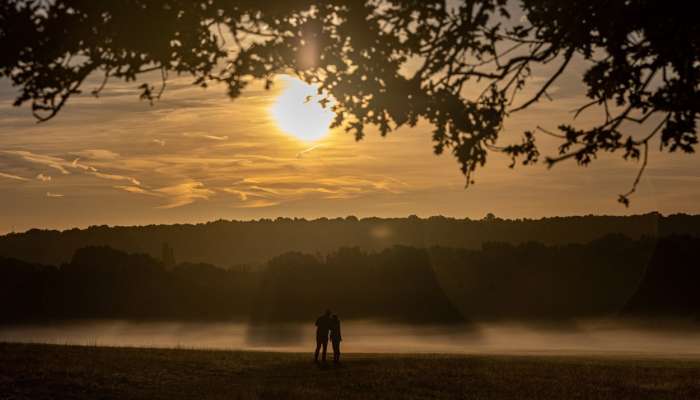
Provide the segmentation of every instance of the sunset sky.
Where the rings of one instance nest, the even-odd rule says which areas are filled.
[[[692,155],[660,153],[653,145],[648,169],[629,209],[616,202],[617,195],[628,190],[638,169],[637,163],[621,161],[619,155],[603,156],[585,169],[566,162],[548,171],[543,164],[509,170],[507,157],[492,153],[486,167],[476,172],[476,184],[468,189],[452,155],[433,155],[430,126],[404,127],[383,138],[371,127],[365,139],[359,142],[339,128],[316,140],[304,141],[282,131],[274,110],[277,99],[295,81],[281,78],[270,92],[253,86],[232,102],[221,87],[199,88],[191,85],[191,77],[170,78],[163,99],[152,106],[138,99],[137,83],[111,82],[98,100],[88,94],[98,81],[87,82],[82,96],[72,98],[66,108],[52,121],[36,124],[28,108],[11,106],[17,91],[6,81],[0,81],[0,233],[25,230],[33,227],[61,229],[103,224],[116,225],[201,222],[218,219],[248,219],[286,217],[382,216],[433,215],[479,218],[490,212],[505,218],[533,218],[559,215],[700,212],[700,158]],[[550,92],[556,101],[546,101],[509,119],[502,143],[516,140],[520,132],[540,125],[551,129],[573,118],[571,110],[585,102],[579,76],[585,67],[579,62],[564,75]],[[578,117],[577,124],[595,120],[599,115],[593,112]],[[546,154],[553,154],[546,137],[539,137]]]

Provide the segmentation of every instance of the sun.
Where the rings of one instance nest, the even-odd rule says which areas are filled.
[[[317,91],[317,86],[308,84],[296,78],[288,76],[278,78],[284,82],[285,88],[277,98],[270,111],[278,126],[282,131],[302,141],[310,142],[319,140],[329,133],[331,124],[336,114],[331,110],[333,104],[332,99],[324,109],[319,102],[322,98]]]

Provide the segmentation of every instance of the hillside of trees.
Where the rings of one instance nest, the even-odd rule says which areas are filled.
[[[666,236],[672,234],[685,234],[700,236],[700,216],[682,215],[663,216],[657,213],[620,217],[604,216],[560,217],[531,220],[503,220],[490,215],[482,220],[457,219],[443,217],[419,218],[415,217],[386,219],[378,218],[358,219],[354,217],[312,220],[281,218],[274,220],[242,221],[218,221],[201,224],[156,225],[125,227],[94,226],[86,229],[74,229],[63,231],[33,229],[24,233],[13,233],[0,237],[0,257],[13,258],[33,263],[56,265],[68,262],[78,249],[90,246],[107,246],[130,253],[144,253],[156,258],[162,258],[162,247],[165,242],[175,249],[175,260],[197,263],[205,263],[228,267],[243,264],[262,264],[279,255],[292,251],[326,255],[341,247],[358,247],[365,251],[379,251],[397,245],[425,248],[436,246],[472,249],[479,249],[484,243],[495,242],[517,244],[535,241],[548,245],[586,243],[608,234],[621,234],[633,239],[638,239],[644,236]]]
[[[656,246],[643,279],[639,288],[624,309],[625,315],[640,316],[691,316],[700,317],[700,258],[698,254],[700,247],[700,239],[681,236],[659,242]]]
[[[397,246],[378,251],[368,251],[357,248],[340,248],[325,255],[290,252],[275,257],[259,268],[221,268],[210,264],[185,262],[170,266],[148,255],[127,253],[104,246],[80,248],[68,263],[52,266],[0,258],[0,322],[39,320],[110,318],[128,319],[207,320],[234,320],[261,323],[308,321],[328,306],[347,319],[368,319],[413,323],[465,323],[494,320],[566,320],[591,317],[627,316],[700,318],[700,267],[696,252],[700,245],[700,238],[689,236],[633,239],[620,235],[609,235],[584,244],[548,245],[532,242],[515,245],[507,243],[486,243],[479,249],[462,249],[436,246],[428,248]]]
[[[515,246],[502,243],[486,243],[480,251],[457,249],[433,249],[433,262],[443,288],[460,308],[463,314],[479,320],[508,319],[558,319],[612,316],[624,309],[627,302],[634,294],[642,281],[651,259],[657,248],[657,240],[650,238],[633,240],[621,235],[609,235],[584,244],[573,244],[548,246],[535,242],[526,243]],[[656,257],[656,263],[663,264],[665,255]]]

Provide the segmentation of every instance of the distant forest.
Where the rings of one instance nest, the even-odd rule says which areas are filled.
[[[697,251],[700,247],[700,238],[688,235],[635,238],[612,234],[585,243],[547,244],[532,242],[514,244],[502,242],[486,243],[477,249],[436,246],[427,247],[395,246],[380,250],[365,250],[358,247],[342,247],[326,254],[289,252],[277,256],[257,268],[221,268],[211,264],[162,260],[146,254],[132,254],[104,246],[91,246],[78,249],[68,262],[53,266],[0,257],[0,321],[7,323],[32,320],[115,318],[125,319],[236,320],[263,323],[308,321],[328,306],[346,319],[369,319],[413,323],[465,323],[490,320],[564,320],[589,317],[630,316],[698,318],[700,314],[700,264]],[[204,225],[213,230],[218,224]]]
[[[141,253],[162,259],[162,247],[165,242],[175,250],[174,256],[176,260],[230,267],[242,264],[260,265],[279,255],[292,251],[313,254],[327,255],[341,247],[358,247],[365,251],[379,251],[396,245],[424,248],[438,246],[478,250],[484,243],[499,242],[514,244],[538,242],[548,245],[587,243],[608,234],[621,234],[633,239],[649,236],[667,236],[673,234],[684,234],[700,236],[700,216],[680,215],[663,216],[657,213],[643,215],[619,217],[605,216],[560,217],[531,220],[506,220],[490,215],[481,220],[458,219],[442,217],[421,218],[415,217],[387,219],[377,218],[358,219],[354,217],[312,220],[281,218],[275,220],[241,221],[218,221],[202,224],[155,225],[128,227],[93,226],[89,228],[60,231],[34,229],[23,233],[13,233],[0,237],[0,257],[14,258],[34,263],[56,265],[69,262],[77,250],[89,246],[107,246],[130,253]]]

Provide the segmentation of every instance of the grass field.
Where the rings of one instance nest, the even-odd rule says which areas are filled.
[[[0,399],[312,399],[323,398],[372,399],[391,398],[414,399],[458,398],[475,399],[700,399],[700,360],[620,357],[463,355],[381,355],[350,354],[341,367],[320,368],[312,363],[309,354],[67,346],[27,344],[0,344]]]

